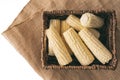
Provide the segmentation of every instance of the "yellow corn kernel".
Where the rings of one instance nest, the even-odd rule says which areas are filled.
[[[75,32],[73,28],[68,29],[65,33],[64,31],[63,35],[67,43],[71,49],[78,60],[81,64],[82,65],[87,65],[91,64],[94,60],[94,58],[90,51],[89,50],[86,46],[82,41],[78,34]]]
[[[83,29],[79,32],[79,34],[81,38],[87,46],[98,60],[103,64],[108,63],[111,58],[112,60],[112,55],[110,51],[96,38],[88,29],[85,28]]]

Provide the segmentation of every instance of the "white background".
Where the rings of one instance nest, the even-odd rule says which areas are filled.
[[[0,0],[0,80],[44,80],[36,73],[35,73],[31,66],[27,63],[27,62],[13,47],[1,34],[4,30],[6,30],[8,27],[13,21],[19,13],[23,8],[29,1],[30,0]]]

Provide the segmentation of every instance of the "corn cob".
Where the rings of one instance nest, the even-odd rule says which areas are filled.
[[[59,34],[60,32],[60,20],[58,19],[51,19],[50,22],[50,28],[52,26],[56,29]]]
[[[59,64],[61,65],[65,65],[69,64],[72,60],[72,59],[66,47],[65,46],[64,42],[63,42],[61,37],[59,33],[56,31],[58,30],[56,30],[52,27],[50,27],[47,31],[46,29],[46,34],[48,38],[51,42],[52,44],[52,48],[57,59]]]
[[[62,21],[61,22],[61,34],[62,36],[64,32],[70,28],[70,25],[67,24],[65,20],[64,20]]]
[[[65,32],[63,34],[64,37],[69,46],[74,53],[74,54],[78,60],[81,64],[82,65],[88,65],[93,62],[94,58],[90,51],[88,49],[84,44],[79,36],[74,30],[75,29],[71,28],[69,29]]]
[[[67,23],[72,27],[78,31],[80,31],[83,27],[80,22],[79,18],[77,18],[77,17],[73,15],[69,15],[67,19],[66,20]]]
[[[71,27],[66,23],[65,19],[64,21],[61,21],[61,35],[62,39],[65,44],[66,47],[69,53],[72,54],[72,51],[66,42],[63,36],[63,33]]]
[[[101,27],[104,23],[103,19],[93,14],[89,13],[86,13],[82,15],[80,19],[80,21],[83,26],[87,28],[97,28]]]
[[[96,30],[91,28],[91,29],[88,30],[93,34],[94,34],[94,36],[98,39],[100,37],[100,33]]]
[[[81,24],[79,18],[75,17],[77,16],[71,15],[69,16],[68,17],[66,20],[67,23],[76,30],[79,31],[84,28]],[[98,32],[94,30],[90,30],[94,35],[95,36],[98,38],[99,36],[100,38],[100,36],[99,32]]]
[[[105,47],[92,33],[87,29],[85,28],[86,29],[82,29],[79,33],[79,34],[81,38],[87,46],[98,60],[103,64],[108,63],[111,58],[112,60],[112,55],[110,51],[106,48]]]
[[[60,20],[58,19],[51,19],[50,22],[50,27],[54,27],[60,35]],[[52,47],[52,46],[50,39],[48,43],[49,49],[48,47],[49,53],[48,55],[53,56],[54,56],[54,53]]]
[[[52,48],[52,44],[50,40],[48,40],[48,51],[49,51],[48,55],[53,56],[54,56],[54,53]]]

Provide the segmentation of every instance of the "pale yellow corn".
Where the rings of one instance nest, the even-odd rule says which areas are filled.
[[[60,20],[58,19],[51,19],[50,21],[50,25],[48,26],[55,28],[60,35]],[[48,44],[49,48],[48,46],[49,54],[47,55],[54,56],[54,53],[52,47],[51,41],[49,40]]]
[[[80,31],[83,27],[80,22],[79,18],[73,15],[69,15],[66,20],[67,23],[72,27],[78,31]]]
[[[65,20],[63,21],[61,21],[61,36],[63,40],[63,42],[64,42],[67,49],[70,54],[74,53],[72,51],[66,42],[63,36],[63,33],[70,28],[70,25],[67,24]]]
[[[48,40],[48,51],[49,51],[48,55],[53,56],[54,56],[54,53],[52,48],[52,44],[50,40]]]
[[[82,65],[87,65],[91,64],[94,60],[94,58],[92,54],[82,41],[78,34],[75,32],[73,28],[68,29],[65,33],[64,31],[63,35],[64,37],[69,46],[78,60],[81,64]]]
[[[68,18],[66,20],[67,23],[76,30],[79,31],[83,29],[85,27],[82,26],[80,21],[79,18],[73,15],[72,15],[68,16]],[[97,31],[91,29],[90,31],[94,34],[94,37],[95,35],[98,39],[100,37],[100,33]]]
[[[97,28],[101,27],[104,23],[104,20],[101,18],[91,13],[85,13],[81,16],[80,21],[81,23],[84,27],[89,28]]]
[[[58,19],[51,19],[50,22],[50,28],[51,26],[54,27],[56,29],[59,34],[60,32],[60,20]]]
[[[87,46],[98,60],[103,64],[110,62],[108,61],[112,59],[112,55],[110,51],[96,38],[88,29],[85,28],[83,29],[79,32],[79,34],[81,38]]]
[[[70,25],[67,24],[65,20],[61,21],[61,35],[67,30],[70,28]]]
[[[59,64],[62,65],[66,65],[70,63],[71,61],[72,63],[72,59],[66,47],[65,46],[64,42],[63,42],[61,37],[59,33],[56,31],[58,30],[56,30],[52,27],[50,27],[47,31],[46,29],[46,34],[48,38],[51,42],[52,46],[52,48],[57,59]]]
[[[91,29],[88,30],[98,39],[100,37],[100,33],[96,30],[91,28]]]

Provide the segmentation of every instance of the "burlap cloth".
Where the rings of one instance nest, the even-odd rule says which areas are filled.
[[[120,24],[120,0],[31,0],[24,8],[11,25],[3,34],[8,40],[20,53],[29,63],[38,74],[46,80],[120,80],[120,44],[119,46],[120,38],[120,30],[119,32]],[[41,64],[41,57],[40,53],[41,49],[41,35],[42,19],[42,15],[43,11],[48,10],[64,10],[68,9],[71,10],[75,10],[94,9],[102,9],[112,9],[116,10],[117,16],[117,22],[116,39],[117,53],[118,63],[117,67],[115,71],[109,70],[56,70],[48,70],[42,69]]]

